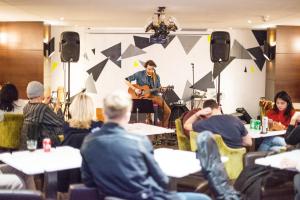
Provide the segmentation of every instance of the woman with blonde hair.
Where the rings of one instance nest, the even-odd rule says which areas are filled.
[[[63,126],[64,132],[64,140],[61,145],[71,146],[75,148],[80,148],[82,144],[84,139],[94,128],[101,127],[103,123],[98,121],[93,121],[94,111],[95,110],[92,99],[87,94],[81,93],[75,97],[70,106],[69,111],[72,118]],[[58,191],[63,193],[67,193],[70,184],[81,183],[81,174],[79,169],[72,169],[70,170],[66,170],[58,172]]]
[[[101,127],[103,123],[98,121],[93,121],[94,113],[95,108],[91,97],[83,93],[80,93],[75,97],[70,106],[69,110],[71,117],[71,118],[64,126],[64,135],[65,141],[69,136],[70,134],[79,133],[88,133],[94,128]]]

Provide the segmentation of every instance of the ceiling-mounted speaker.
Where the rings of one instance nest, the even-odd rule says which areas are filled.
[[[211,36],[210,49],[211,61],[215,63],[220,62],[225,62],[229,60],[230,52],[230,36],[228,32],[220,31],[214,31],[216,32],[212,32]]]
[[[76,32],[72,32],[68,31],[66,32],[62,32],[61,35],[60,42],[61,60],[63,62],[78,62],[80,53],[80,41],[79,34]]]

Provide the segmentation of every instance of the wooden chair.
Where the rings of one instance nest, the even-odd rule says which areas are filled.
[[[243,159],[244,155],[246,152],[246,148],[231,148],[227,146],[220,135],[216,134],[214,134],[214,138],[216,142],[219,149],[220,155],[228,157],[228,161],[224,163],[226,171],[230,180],[232,180],[237,178],[243,169]],[[200,134],[191,130],[190,134],[190,138],[191,150],[196,152],[197,148],[197,134]]]
[[[176,133],[178,144],[179,151],[180,150],[190,151],[191,149],[189,138],[185,135],[184,136],[183,130],[182,123],[180,119],[179,118],[175,120]]]
[[[1,148],[10,149],[18,149],[20,145],[21,131],[23,123],[24,117],[23,119],[23,114],[18,114],[6,113],[5,112],[3,121],[0,122],[0,146]]]

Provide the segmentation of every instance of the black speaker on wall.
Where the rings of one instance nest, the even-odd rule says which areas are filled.
[[[211,61],[215,63],[218,62],[225,62],[229,60],[230,50],[230,36],[228,32],[220,31],[214,31],[216,32],[212,32],[211,36],[210,49]]]
[[[76,32],[72,32],[68,31],[66,32],[62,32],[61,35],[60,42],[61,60],[63,62],[76,62],[79,60],[80,50],[80,41],[79,34]]]

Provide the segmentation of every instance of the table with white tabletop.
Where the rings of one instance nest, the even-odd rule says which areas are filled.
[[[130,133],[134,133],[134,134],[147,136],[154,135],[165,134],[169,133],[173,133],[176,131],[173,129],[171,129],[157,126],[143,123],[133,123],[131,124],[127,124],[125,125],[125,129]]]
[[[286,134],[286,130],[278,131],[269,131],[266,133],[265,134],[261,133],[261,130],[258,130],[250,129],[250,124],[246,124],[245,127],[247,130],[249,135],[252,139],[252,146],[250,147],[250,151],[255,151],[255,139],[262,138],[270,137],[274,136],[278,136]]]
[[[294,150],[292,151],[286,152],[274,155],[268,156],[263,158],[259,158],[255,160],[255,164],[266,166],[268,166],[281,169],[285,169],[293,171],[297,171],[295,167],[291,168],[287,167],[286,162],[291,162],[299,163],[300,161],[300,150]]]
[[[178,178],[182,178],[191,174],[198,172],[202,171],[201,170],[200,160],[196,158],[196,153],[194,152],[189,151],[177,150],[166,148],[160,148],[154,150],[154,157],[157,162],[164,173],[171,178],[170,182],[170,189],[172,190],[176,190],[177,186],[177,180]],[[222,162],[224,162],[228,161],[228,157],[221,157]]]
[[[250,125],[248,124],[245,125],[245,126],[251,138],[253,138],[253,139],[266,137],[277,136],[286,134],[286,130],[276,131],[268,131],[267,133],[263,134],[262,135],[261,130],[258,130],[250,129]]]
[[[57,171],[65,170],[70,169],[76,168],[80,168],[82,159],[80,153],[79,149],[67,146],[52,148],[50,152],[44,152],[43,149],[39,149],[32,152],[28,151],[19,151],[11,153],[4,153],[0,154],[0,160],[5,163],[22,172],[28,175],[45,174],[45,179],[46,189],[45,193],[47,199],[56,199]]]
[[[166,148],[159,148],[154,150],[154,157],[157,162],[162,170],[167,176],[177,178],[181,178],[199,171],[201,171],[200,161],[196,158],[196,154],[195,152],[187,151],[177,150]]]

